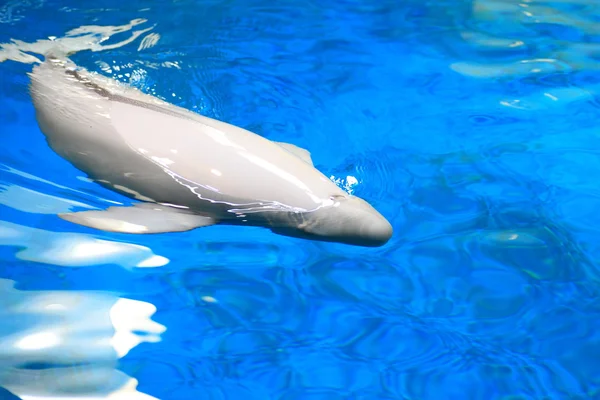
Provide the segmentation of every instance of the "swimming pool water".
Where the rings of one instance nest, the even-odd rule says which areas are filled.
[[[0,398],[34,399],[360,399],[452,400],[600,399],[600,217],[600,152],[599,105],[600,5],[592,0],[452,0],[431,2],[378,0],[286,1],[245,0],[99,1],[8,0],[0,3],[0,257]],[[385,247],[373,249],[281,237],[259,228],[210,227],[184,233],[144,236],[105,233],[59,220],[57,213],[86,206],[103,207],[127,200],[86,180],[84,175],[51,151],[37,125],[27,88],[32,62],[57,41],[76,51],[71,58],[78,64],[130,84],[173,103],[251,130],[272,140],[294,143],[309,150],[317,167],[345,189],[368,200],[394,224],[395,236]]]

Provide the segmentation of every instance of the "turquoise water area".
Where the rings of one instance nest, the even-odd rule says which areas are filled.
[[[146,1],[0,0],[0,333],[0,399],[202,399],[561,400],[600,399],[600,192],[598,181],[600,174],[600,4],[592,0],[445,0],[438,1],[344,0],[318,1],[213,0]],[[85,174],[51,151],[38,127],[27,88],[29,70],[57,42],[72,50],[73,62],[188,109],[249,129],[267,138],[295,144],[311,151],[315,166],[346,190],[370,201],[394,225],[394,238],[382,248],[365,248],[282,237],[260,228],[214,226],[183,233],[144,236],[101,232],[58,219],[56,213],[129,201],[87,180]]]

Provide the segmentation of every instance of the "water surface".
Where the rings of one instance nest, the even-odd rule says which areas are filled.
[[[264,0],[94,1],[11,0],[0,3],[0,274],[0,387],[21,399],[385,399],[435,400],[600,399],[599,207],[600,146],[598,96],[600,85],[600,6],[591,0],[500,0],[407,2],[357,0],[268,2]],[[211,227],[184,233],[144,236],[105,233],[71,224],[56,217],[58,212],[127,202],[121,196],[96,185],[49,149],[35,121],[26,72],[57,42],[73,51],[74,62],[191,110],[244,127],[272,140],[294,143],[311,151],[316,167],[348,191],[368,200],[394,224],[395,237],[383,248],[360,248],[281,237],[259,228]]]

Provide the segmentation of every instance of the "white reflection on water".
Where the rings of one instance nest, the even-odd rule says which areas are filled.
[[[0,43],[0,62],[7,60],[11,60],[24,63],[29,63],[42,62],[38,58],[27,53],[44,54],[50,50],[59,48],[67,52],[76,52],[85,50],[98,51],[113,49],[121,47],[134,41],[141,35],[153,29],[154,26],[139,30],[133,31],[129,37],[119,42],[108,45],[102,45],[102,43],[108,40],[113,35],[131,30],[135,27],[146,22],[144,19],[133,19],[130,23],[118,26],[100,26],[96,25],[84,26],[68,31],[64,36],[59,38],[53,37],[46,39],[42,39],[32,43],[28,43],[20,40],[11,39],[11,43]],[[157,36],[154,36],[145,42],[145,48],[155,45],[158,40]]]
[[[521,60],[518,52],[514,55],[520,59],[508,61],[478,63],[465,60],[453,63],[450,67],[457,72],[471,77],[488,78],[532,75],[557,71],[588,70],[597,70],[600,65],[597,61],[597,55],[600,50],[600,43],[587,41],[585,37],[594,38],[600,37],[600,24],[596,21],[600,7],[600,3],[589,0],[561,0],[550,2],[535,0],[475,0],[472,4],[468,27],[461,30],[460,34],[464,41],[477,51],[512,50],[521,51],[529,46],[540,49],[537,57]],[[549,51],[543,50],[545,44]]]
[[[24,63],[41,63],[39,58],[31,54],[44,55],[51,50],[64,52],[68,54],[72,54],[82,51],[88,50],[96,52],[120,48],[133,42],[144,34],[147,33],[141,40],[137,50],[142,51],[155,46],[161,38],[160,34],[149,32],[154,29],[155,25],[142,29],[131,31],[138,26],[148,22],[144,18],[132,19],[128,24],[114,26],[110,25],[103,26],[97,25],[82,26],[68,31],[61,37],[53,36],[30,43],[21,40],[11,39],[10,43],[0,43],[0,63],[9,60]],[[136,63],[152,68],[180,68],[178,62],[172,61],[153,62],[137,60]],[[112,44],[102,44],[114,36],[132,31],[129,36],[122,40]],[[114,70],[118,70],[118,66],[99,61],[98,63],[105,72]]]
[[[0,183],[0,204],[13,208],[19,211],[42,214],[55,214],[64,213],[72,211],[74,207],[92,209],[93,207],[83,203],[54,196],[39,192],[23,187],[16,185]]]
[[[138,381],[116,369],[118,360],[141,342],[158,342],[166,327],[150,319],[157,309],[149,303],[117,297],[110,293],[74,291],[23,291],[13,288],[14,281],[0,279],[0,318],[13,323],[0,325],[0,385],[25,400],[76,399],[115,399],[139,400],[156,398],[136,391]]]
[[[165,257],[156,255],[147,247],[139,245],[98,239],[90,235],[75,233],[49,231],[25,226],[4,221],[0,221],[0,246],[15,246],[24,248],[16,253],[16,257],[22,260],[69,267],[76,267],[109,264],[116,264],[128,269],[134,267],[141,268],[158,267],[166,265],[170,260]]]
[[[5,164],[0,163],[0,171],[13,174],[27,179],[36,182],[42,183],[46,185],[53,186],[51,190],[55,188],[85,196],[89,196],[89,194],[85,192],[52,182],[28,173],[16,169],[9,166]],[[122,205],[122,203],[106,199],[95,197],[95,200],[117,205]],[[9,203],[15,203],[5,196],[2,203],[10,206]],[[26,194],[32,197],[32,193],[23,191],[21,191],[21,195]],[[73,202],[65,199],[60,199],[69,202],[73,205]],[[6,181],[3,185],[5,189],[7,186]],[[92,181],[83,177],[89,182]],[[88,206],[84,204],[83,207]],[[33,212],[32,210],[27,212]]]
[[[595,95],[595,91],[587,89],[574,87],[565,87],[561,88],[556,88],[540,90],[528,96],[517,99],[504,99],[500,101],[501,106],[524,110],[534,110],[549,109],[553,107],[564,107],[565,103],[572,103],[580,101],[586,101],[593,100]]]

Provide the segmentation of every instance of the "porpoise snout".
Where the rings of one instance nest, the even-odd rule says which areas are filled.
[[[361,243],[366,246],[377,247],[385,245],[391,238],[393,234],[393,228],[389,221],[379,213],[375,211],[377,214],[365,221],[362,229],[361,230]]]
[[[393,235],[393,229],[388,220],[363,199],[353,196],[346,196],[333,206],[321,209],[318,213],[307,216],[308,222],[301,229],[305,235],[309,235],[318,240],[331,241],[348,244],[369,247],[377,247],[385,245]]]
[[[350,196],[346,201],[341,204],[342,213],[348,220],[348,226],[349,230],[354,232],[353,239],[363,246],[374,247],[383,246],[389,241],[393,234],[393,228],[389,221],[372,206],[364,200],[355,196]]]

